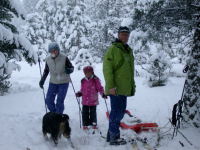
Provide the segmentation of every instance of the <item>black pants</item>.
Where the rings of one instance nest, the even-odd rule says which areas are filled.
[[[96,110],[96,106],[87,106],[83,105],[82,110],[82,114],[83,126],[87,126],[97,124]]]

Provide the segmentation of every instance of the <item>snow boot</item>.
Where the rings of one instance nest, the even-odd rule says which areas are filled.
[[[117,138],[119,139],[111,140],[110,141],[110,145],[117,145],[115,146],[119,145],[123,145],[127,144],[126,140],[122,138]]]

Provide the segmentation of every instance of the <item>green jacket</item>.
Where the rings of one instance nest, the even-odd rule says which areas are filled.
[[[132,96],[135,94],[135,90],[134,71],[134,57],[132,51],[132,50],[127,44],[126,46],[121,42],[119,40],[115,42],[108,48],[108,49],[104,57],[103,66],[103,71],[106,85],[105,90],[106,90],[106,94],[109,95],[109,89],[116,88],[117,94],[117,95]]]

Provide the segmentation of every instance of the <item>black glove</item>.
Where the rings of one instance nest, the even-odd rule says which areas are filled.
[[[40,89],[41,87],[43,90],[43,86],[45,81],[41,79],[39,82]]]
[[[103,92],[102,97],[102,98],[107,99],[107,94],[106,96]]]
[[[66,70],[66,74],[71,74],[74,70],[73,66],[72,68],[66,68],[65,72]]]
[[[82,93],[81,92],[77,92],[76,95],[77,97],[81,97],[82,95]]]

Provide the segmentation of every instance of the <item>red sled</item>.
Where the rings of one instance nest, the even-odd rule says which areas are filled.
[[[120,125],[121,128],[125,129],[129,129],[133,130],[137,133],[146,132],[144,131],[149,132],[147,131],[157,132],[158,130],[158,124],[156,123],[139,123],[131,125],[129,125],[123,122],[121,122]],[[131,115],[130,111],[126,110],[125,114],[126,113],[127,114],[131,117],[132,117],[132,113]],[[106,112],[106,115],[109,120],[109,112]]]

